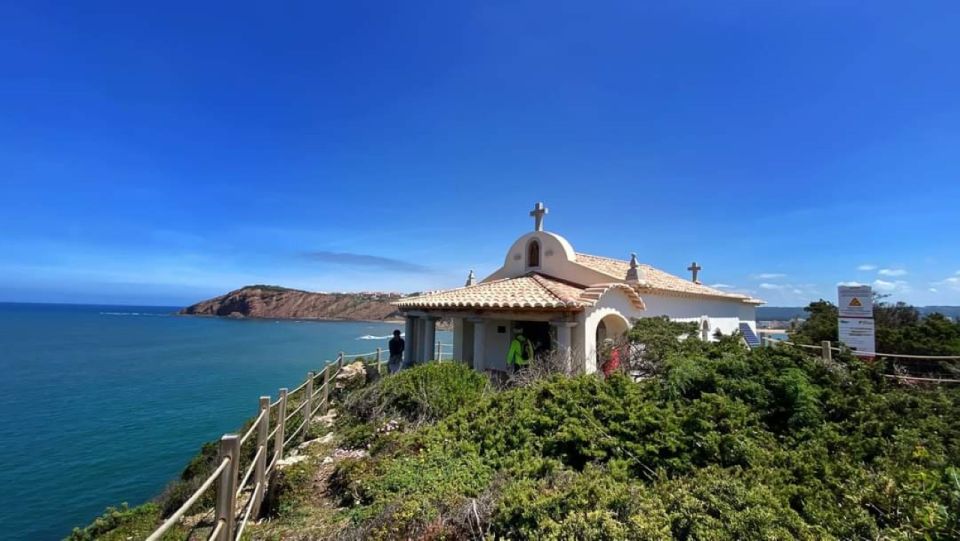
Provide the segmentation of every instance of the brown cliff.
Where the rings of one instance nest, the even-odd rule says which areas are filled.
[[[254,285],[245,287],[182,309],[179,313],[183,315],[196,315],[282,319],[355,320],[375,321],[401,317],[398,310],[390,302],[400,298],[400,294],[390,293],[317,293],[274,286]]]

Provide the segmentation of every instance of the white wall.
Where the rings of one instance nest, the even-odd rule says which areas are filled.
[[[492,369],[506,371],[507,369],[506,359],[512,337],[511,321],[507,320],[492,320],[485,320],[485,346],[483,367],[486,369]],[[504,327],[505,332],[501,333],[498,332],[498,327]]]
[[[645,317],[665,315],[676,321],[688,321],[700,323],[702,315],[708,316],[711,336],[718,329],[724,334],[728,335],[738,330],[742,315],[751,315],[756,312],[754,307],[737,301],[727,301],[716,299],[663,296],[645,293],[642,297],[646,305]]]

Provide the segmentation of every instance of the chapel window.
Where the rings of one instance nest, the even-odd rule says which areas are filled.
[[[528,246],[527,263],[527,267],[540,267],[540,245],[538,241],[535,240],[530,242]]]

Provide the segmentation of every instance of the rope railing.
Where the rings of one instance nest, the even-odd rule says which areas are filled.
[[[306,387],[308,381],[304,381],[301,385],[294,389],[288,392],[288,397],[302,390]]]
[[[147,538],[147,541],[153,541],[157,540],[182,518],[188,509],[193,506],[206,491],[211,487],[214,482],[220,478],[221,474],[227,467],[232,460],[228,457],[224,457],[221,461],[219,465],[214,471],[188,499],[155,531]]]
[[[257,451],[246,471],[243,478],[239,484],[239,487],[236,492],[237,498],[242,493],[254,472],[258,462],[265,449],[262,445]]]
[[[946,355],[947,356],[937,355],[896,354],[891,353],[875,352],[867,352],[855,350],[838,346],[829,346],[829,350],[839,352],[848,350],[858,355],[876,357],[906,359],[929,360],[960,360],[960,356]],[[786,340],[783,340],[770,337],[765,337],[766,343],[775,343],[794,346],[796,347],[820,351],[828,346],[820,346],[808,344],[802,344]]]
[[[290,392],[282,388],[275,402],[268,396],[260,397],[259,412],[242,436],[227,434],[220,439],[220,462],[193,494],[148,537],[146,541],[157,541],[183,518],[186,514],[217,481],[216,505],[206,513],[215,512],[215,523],[208,538],[217,541],[232,541],[240,538],[249,522],[260,514],[264,496],[270,481],[288,446],[309,433],[310,422],[319,412],[329,410],[331,382],[342,372],[345,360],[373,356],[372,363],[386,364],[383,348],[375,351],[353,354],[339,353],[335,360],[326,362],[320,371],[308,373],[306,379]],[[240,473],[241,447],[256,437],[256,449],[251,460]],[[299,426],[287,435],[285,424],[298,414],[302,416]],[[296,407],[288,411],[289,400],[296,392],[305,394]],[[246,490],[249,496],[238,511],[237,505]],[[453,345],[437,343],[436,352]],[[274,419],[276,426],[269,426]]]
[[[258,428],[264,417],[267,413],[267,410],[262,410],[256,419],[251,425],[247,431],[240,439],[240,444],[241,446],[251,437],[254,432]]]
[[[284,441],[284,447],[288,447],[286,446],[295,439],[295,438],[305,426],[307,422],[305,418],[300,424],[298,428]]]
[[[220,535],[226,523],[222,520],[218,520],[216,527],[213,530],[208,538],[208,541],[215,541],[220,539]]]
[[[294,416],[298,413],[306,406],[307,402],[303,401],[304,402],[301,402],[299,406],[292,411],[286,414],[285,419],[285,421],[288,421]]]
[[[936,361],[945,361],[960,360],[960,356],[925,355],[903,354],[893,354],[878,352],[864,352],[842,347],[833,346],[830,341],[823,341],[821,346],[806,344],[800,344],[786,340],[776,339],[767,336],[764,343],[769,345],[776,344],[788,345],[804,349],[820,351],[823,359],[827,361],[832,360],[832,354],[835,350],[839,352],[848,351],[856,355],[886,359],[898,359]],[[925,377],[901,374],[882,374],[884,378],[906,381],[924,382],[942,384],[960,383],[960,379],[936,377]]]
[[[248,501],[240,523],[237,529],[236,539],[242,539],[243,530],[244,530],[248,522],[255,503],[255,498],[251,497]],[[258,481],[254,488],[254,493],[260,490],[261,485]]]

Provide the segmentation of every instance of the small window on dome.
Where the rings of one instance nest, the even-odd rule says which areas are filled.
[[[535,240],[530,242],[528,246],[527,261],[527,267],[540,267],[540,245],[538,241]]]

